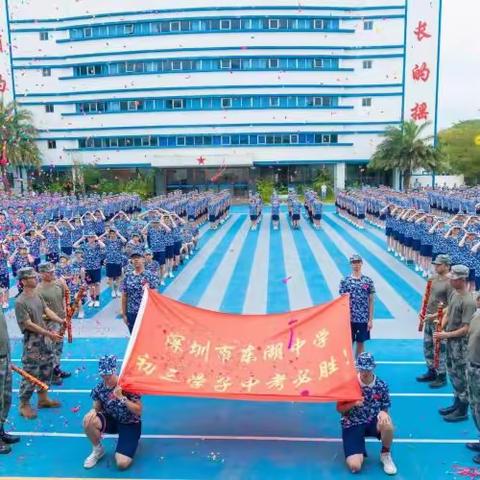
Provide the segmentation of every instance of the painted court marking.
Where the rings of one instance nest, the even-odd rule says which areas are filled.
[[[220,435],[190,435],[160,434],[146,434],[141,436],[142,439],[158,439],[181,440],[225,441],[256,441],[263,442],[268,441],[277,442],[300,443],[341,443],[343,438],[335,437],[294,437],[272,436],[242,436]],[[477,442],[479,439],[437,439],[421,438],[417,439],[413,438],[395,438],[395,443],[414,444],[464,444],[467,442]],[[41,437],[82,438],[85,438],[85,433],[35,432],[15,432],[15,434],[20,436]],[[367,443],[377,443],[379,440],[372,438],[366,438]],[[116,438],[118,435],[105,434],[104,438]]]

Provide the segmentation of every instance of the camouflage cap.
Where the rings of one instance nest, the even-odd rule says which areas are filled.
[[[26,267],[18,270],[17,275],[19,280],[22,280],[28,278],[33,278],[37,276],[37,275],[34,269],[30,267]]]

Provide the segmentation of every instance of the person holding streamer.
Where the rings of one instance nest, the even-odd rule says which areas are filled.
[[[427,366],[427,372],[415,378],[419,382],[429,382],[430,388],[440,388],[446,385],[446,346],[444,340],[441,344],[440,350],[439,365],[437,369],[434,368],[434,344],[433,335],[435,330],[435,326],[434,322],[437,317],[439,304],[442,303],[446,308],[448,304],[448,299],[453,290],[448,275],[450,270],[451,260],[449,255],[443,254],[439,254],[432,263],[435,268],[435,275],[430,279],[431,283],[430,295],[427,301],[426,314],[424,320],[424,338],[423,343],[424,355]]]

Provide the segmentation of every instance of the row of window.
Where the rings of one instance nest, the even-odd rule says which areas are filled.
[[[338,134],[310,133],[299,133],[295,134],[285,133],[276,133],[274,134],[240,134],[208,135],[179,135],[159,136],[155,135],[149,136],[130,136],[94,138],[94,137],[83,138],[78,140],[78,148],[83,149],[116,149],[142,147],[160,148],[165,147],[223,146],[275,145],[311,145],[338,144]],[[56,143],[53,139],[48,142],[48,148],[56,148]]]
[[[79,77],[152,73],[162,73],[208,71],[241,71],[264,70],[339,70],[339,59],[327,57],[287,57],[275,58],[253,57],[241,58],[210,58],[188,59],[175,59],[115,62],[84,65],[74,67],[74,76]],[[52,71],[48,68],[43,68],[43,76],[50,76]],[[368,59],[369,64],[365,64],[363,68],[372,68],[372,61]]]
[[[327,96],[295,95],[290,96],[241,96],[219,97],[199,97],[143,99],[113,100],[76,103],[76,113],[107,113],[141,111],[149,112],[154,111],[185,110],[208,110],[231,109],[292,108],[330,108],[339,106],[339,97]],[[47,113],[54,111],[48,109],[54,105],[48,104],[46,108]]]
[[[306,17],[299,18],[282,16],[278,18],[256,17],[236,17],[217,19],[204,18],[200,19],[177,20],[143,21],[132,23],[101,25],[78,28],[71,28],[69,32],[71,40],[78,40],[133,36],[140,36],[179,33],[191,33],[259,31],[338,31],[340,27],[339,18],[328,18]],[[365,20],[362,27],[366,30],[373,30],[373,20]],[[48,31],[47,38],[40,39],[48,39]]]

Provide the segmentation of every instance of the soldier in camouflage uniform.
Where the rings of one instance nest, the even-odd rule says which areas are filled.
[[[2,308],[0,308],[0,454],[7,454],[11,452],[10,444],[19,442],[20,437],[8,434],[4,429],[4,425],[7,419],[11,404],[12,392],[12,375],[10,363],[11,358],[10,353],[10,347],[9,338],[6,321]]]
[[[469,273],[469,268],[464,265],[454,265],[449,275],[454,290],[449,297],[447,314],[443,321],[443,331],[434,333],[434,340],[447,340],[447,371],[454,390],[454,405],[439,410],[445,421],[452,422],[462,421],[468,419],[468,402],[466,372],[467,335],[471,321],[476,309],[476,304],[471,294],[467,289],[467,285]]]
[[[24,268],[19,270],[18,275],[19,280],[22,284],[23,291],[17,298],[15,304],[15,313],[19,327],[24,336],[22,362],[24,370],[47,384],[51,381],[54,363],[53,348],[53,342],[58,342],[64,339],[57,333],[49,330],[44,319],[44,314],[49,319],[62,325],[65,321],[48,308],[36,291],[37,283],[37,275],[33,268]],[[37,415],[36,411],[31,408],[30,400],[35,389],[35,385],[22,378],[19,395],[20,399],[20,414],[27,419],[34,419]],[[38,408],[52,408],[59,407],[60,403],[49,398],[46,391],[38,391]]]
[[[55,268],[52,263],[46,262],[39,265],[38,270],[42,280],[36,289],[48,308],[61,318],[65,318],[66,315],[65,302],[66,283],[55,279]],[[52,384],[61,386],[63,378],[71,377],[71,373],[60,370],[60,365],[64,344],[63,340],[54,344],[54,369],[53,373]],[[58,332],[59,328],[58,323],[52,322],[47,323],[48,328]]]
[[[439,364],[438,370],[434,368],[434,347],[433,334],[435,330],[435,324],[434,322],[437,318],[439,304],[443,303],[445,309],[448,303],[448,298],[453,290],[450,284],[450,280],[448,274],[450,270],[451,260],[449,255],[439,254],[433,262],[435,269],[435,275],[429,279],[432,281],[430,295],[428,301],[426,315],[424,321],[424,339],[423,343],[424,351],[424,355],[428,369],[426,373],[416,378],[418,382],[429,382],[430,388],[439,388],[446,385],[446,341],[441,341]]]
[[[467,383],[469,400],[473,418],[478,431],[480,432],[480,295],[478,295],[476,300],[477,304],[477,310],[471,322],[469,330],[467,350]],[[466,447],[478,453],[473,459],[473,461],[480,464],[480,441],[473,443],[467,443]]]

